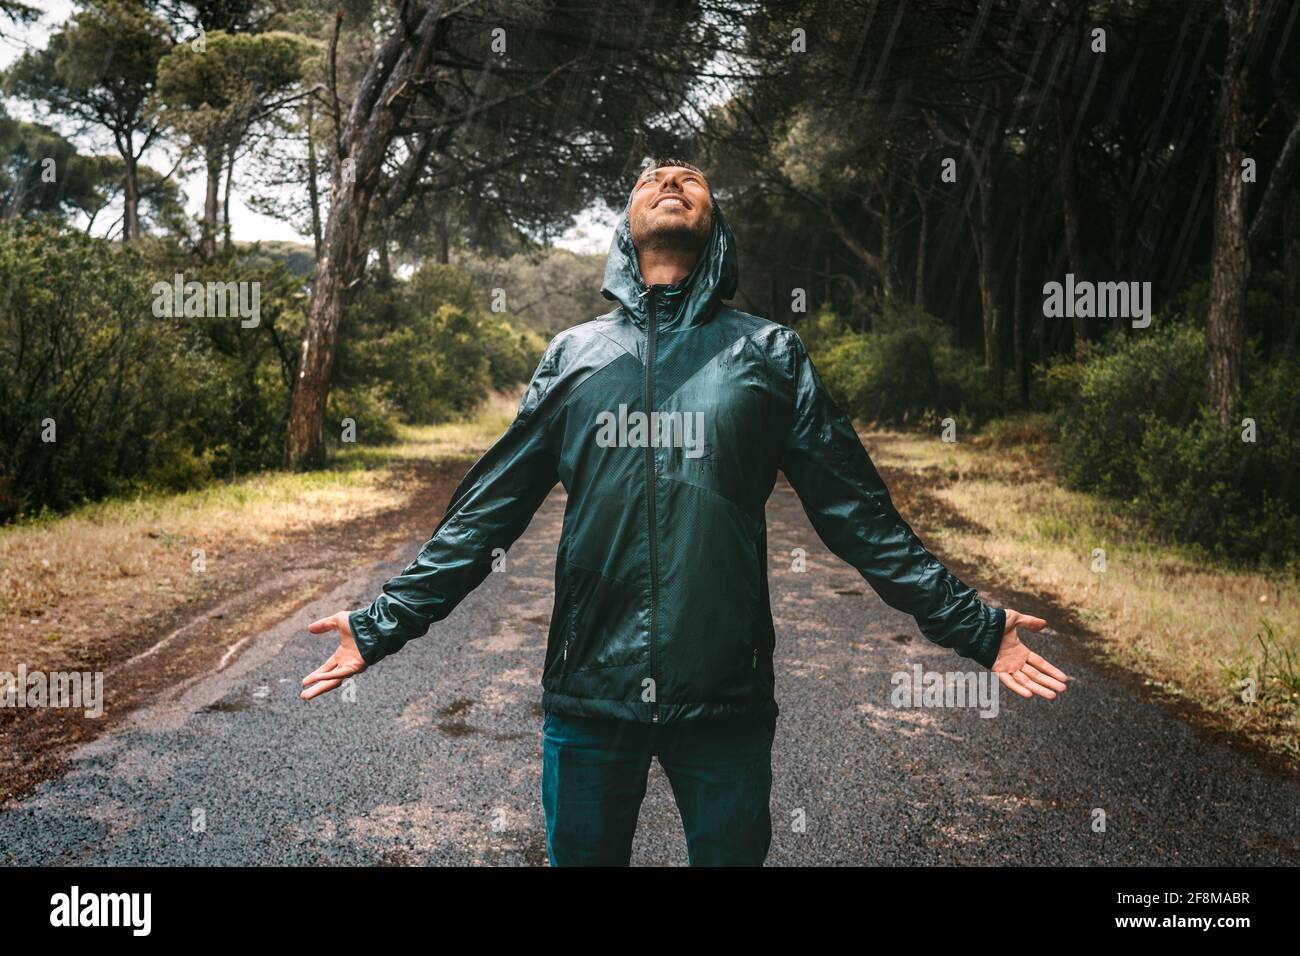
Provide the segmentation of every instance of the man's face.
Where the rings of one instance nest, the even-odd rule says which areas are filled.
[[[708,185],[701,173],[682,167],[662,167],[644,172],[634,188],[629,215],[632,240],[638,252],[648,249],[670,249],[687,250],[698,254],[706,245],[711,229],[711,199]]]

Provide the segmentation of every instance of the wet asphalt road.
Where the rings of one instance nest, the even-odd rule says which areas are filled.
[[[67,772],[0,813],[0,862],[11,864],[237,864],[546,864],[540,796],[540,678],[564,496],[557,488],[509,555],[506,572],[492,575],[446,622],[357,679],[355,701],[334,692],[308,704],[298,699],[299,681],[329,654],[330,640],[305,633],[306,622],[347,605],[366,602],[423,542],[411,542],[383,566],[360,569],[346,587],[252,640],[227,669],[188,685],[76,753]],[[911,619],[888,608],[818,541],[790,488],[781,482],[768,506],[772,601],[777,628],[777,692],[781,711],[774,754],[773,842],[768,864],[1294,864],[1300,853],[1300,781],[1262,769],[1253,758],[1208,739],[1051,636],[1030,636],[1032,645],[1075,676],[1071,690],[1055,703],[1002,696],[997,717],[983,719],[975,709],[893,708],[891,674],[913,668],[961,670],[967,662],[922,640]],[[637,864],[684,864],[685,846],[668,782],[654,766],[632,857]],[[791,571],[792,548],[807,549],[807,571]],[[1105,812],[1105,833],[1094,830],[1098,810]]]

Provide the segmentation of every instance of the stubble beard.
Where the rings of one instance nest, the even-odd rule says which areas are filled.
[[[651,222],[648,209],[633,224],[632,233],[635,247],[639,250],[661,252],[684,252],[699,255],[705,249],[711,230],[712,221],[711,212],[695,222],[676,221],[663,218]]]

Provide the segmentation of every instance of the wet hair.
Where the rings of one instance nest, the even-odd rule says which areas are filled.
[[[649,164],[641,171],[644,172],[650,169],[656,169],[664,167],[674,167],[687,168],[703,175],[703,171],[692,163],[676,158],[660,157],[653,160],[653,164]]]
[[[677,158],[665,157],[657,157],[652,160],[643,164],[637,175],[638,180],[648,172],[665,167],[677,167],[689,169],[705,177],[704,172],[694,164]]]

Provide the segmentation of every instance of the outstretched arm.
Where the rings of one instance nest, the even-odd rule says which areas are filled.
[[[446,617],[489,573],[498,548],[504,553],[525,529],[539,506],[558,480],[557,467],[546,429],[553,405],[549,399],[555,371],[555,348],[552,342],[533,377],[514,422],[463,478],[435,532],[404,571],[384,584],[382,592],[368,608],[334,614],[309,626],[311,633],[339,632],[339,647],[326,663],[303,680],[302,699],[310,699],[337,686],[345,679],[400,649],[405,643],[424,634],[433,623]]]
[[[1039,695],[1050,699],[1065,689],[1066,675],[1020,643],[1014,630],[1019,626],[1038,631],[1047,625],[1044,620],[983,604],[974,589],[964,584],[933,557],[894,507],[887,490],[846,415],[838,408],[820,379],[800,338],[790,331],[786,370],[793,400],[792,419],[781,466],[819,536],[836,555],[855,567],[888,605],[912,615],[926,638],[992,669],[1007,688],[1023,696]]]

